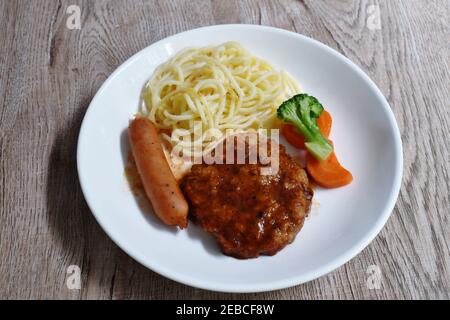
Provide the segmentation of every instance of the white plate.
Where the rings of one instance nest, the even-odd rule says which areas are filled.
[[[283,30],[251,25],[222,25],[193,30],[170,37],[154,44],[135,55],[115,71],[97,93],[85,115],[79,138],[77,159],[80,182],[87,202],[100,225],[118,246],[143,265],[169,278],[188,285],[205,289],[228,292],[258,292],[284,288],[307,282],[323,275],[346,263],[368,245],[384,226],[396,202],[401,182],[403,157],[400,134],[393,114],[386,100],[373,82],[356,65],[340,54],[315,40]],[[227,41],[238,41],[254,54],[265,59],[276,67],[287,70],[299,81],[305,91],[317,97],[332,114],[334,122],[332,136],[340,161],[351,170],[356,180],[349,187],[332,190],[316,189],[315,200],[321,204],[310,216],[294,242],[275,256],[242,261],[222,255],[213,240],[200,229],[191,224],[186,231],[178,231],[162,225],[156,218],[141,211],[128,186],[124,173],[124,166],[128,149],[126,132],[129,120],[137,110],[141,89],[157,66],[185,47],[219,44]]]

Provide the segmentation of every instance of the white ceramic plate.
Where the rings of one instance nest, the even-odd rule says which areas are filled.
[[[86,114],[79,137],[77,159],[80,182],[89,207],[104,230],[125,252],[147,267],[169,278],[188,285],[205,289],[228,292],[258,292],[284,288],[310,281],[327,273],[344,264],[368,245],[384,226],[395,204],[401,183],[402,169],[402,145],[398,127],[388,103],[374,83],[351,61],[323,44],[298,34],[278,29],[249,25],[223,25],[203,28],[182,33],[157,42],[132,57],[114,72],[97,93]],[[238,41],[254,54],[291,73],[301,84],[305,92],[316,96],[333,115],[332,139],[341,162],[352,171],[355,180],[349,187],[332,190],[316,189],[315,199],[321,205],[314,209],[295,241],[275,256],[242,261],[222,255],[212,238],[192,224],[182,232],[162,225],[156,218],[141,211],[128,186],[124,171],[128,148],[126,132],[129,121],[137,110],[141,89],[157,66],[185,47],[221,44],[227,41]]]

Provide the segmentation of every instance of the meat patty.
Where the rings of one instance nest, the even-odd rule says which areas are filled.
[[[307,174],[294,159],[287,154],[284,147],[280,145],[279,152],[279,169],[277,174],[266,176],[261,174],[262,163],[252,164],[214,164],[210,165],[204,164],[194,165],[189,173],[182,180],[181,187],[190,207],[190,219],[216,238],[224,254],[242,259],[255,258],[261,255],[274,255],[287,245],[293,242],[310,210],[313,192],[309,185]],[[245,157],[248,158],[248,149]]]

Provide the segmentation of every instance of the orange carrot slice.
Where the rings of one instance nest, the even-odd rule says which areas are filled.
[[[324,110],[320,116],[317,120],[317,124],[320,130],[324,137],[329,138],[330,134],[331,134],[332,122],[332,118],[330,114],[330,113],[325,110]]]
[[[319,161],[312,156],[308,154],[307,157],[307,163],[306,167],[308,172],[319,186],[326,188],[335,188],[342,187],[349,184],[353,181],[353,177],[351,173],[343,167],[342,167],[337,158],[334,152],[329,156],[329,158],[323,161]]]
[[[282,134],[290,144],[296,148],[301,149],[305,149],[305,142],[304,138],[298,131],[294,125],[289,124],[285,124],[282,128]],[[317,124],[322,134],[327,138],[328,138],[331,132],[332,120],[331,116],[328,112],[324,110],[321,115],[317,120]]]
[[[300,149],[304,149],[305,147],[305,142],[304,138],[297,130],[294,125],[289,124],[285,124],[282,128],[282,133],[283,135],[289,143],[290,144],[296,148]]]
[[[338,188],[350,184],[353,180],[352,174],[341,165],[338,160],[334,151],[327,160],[321,161],[318,160],[309,154],[307,155],[306,168],[311,177],[315,180],[316,184],[325,188]],[[286,124],[282,128],[282,134],[291,145],[300,149],[305,149],[305,141],[302,135],[297,130],[294,125]],[[329,112],[324,110],[321,115],[317,120],[317,124],[322,134],[327,138],[330,136],[332,125],[332,118]]]
[[[307,165],[306,167],[308,172],[318,185],[325,188],[335,188],[342,187],[349,184],[353,181],[353,177],[351,173],[340,164],[334,152],[329,157],[329,158],[323,161],[319,161],[309,154],[307,156]],[[331,132],[332,124],[332,116],[326,111],[323,112],[317,121],[319,128],[323,135],[328,138]]]

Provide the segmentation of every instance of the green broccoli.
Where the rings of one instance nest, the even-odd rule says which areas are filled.
[[[306,148],[317,160],[326,160],[333,151],[333,146],[321,133],[317,124],[317,119],[322,113],[324,109],[320,102],[315,97],[304,94],[299,94],[284,102],[279,108],[277,112],[278,117],[284,121],[295,125],[304,138]]]

